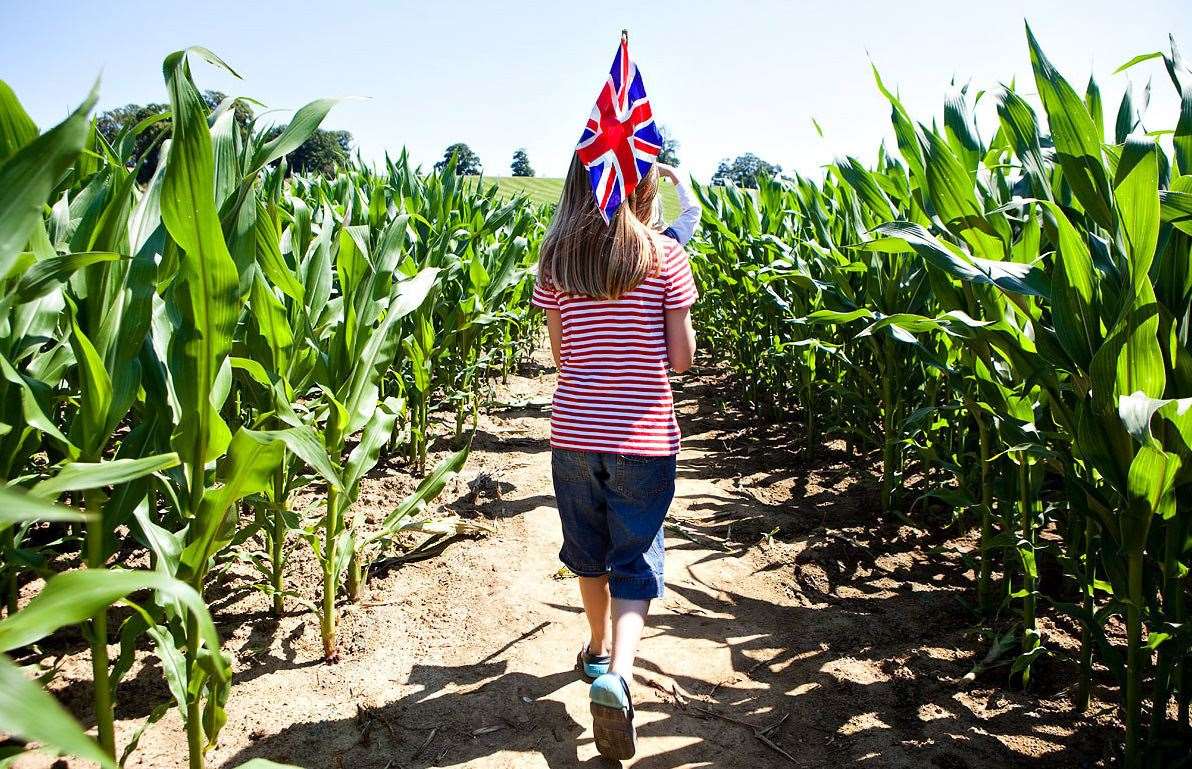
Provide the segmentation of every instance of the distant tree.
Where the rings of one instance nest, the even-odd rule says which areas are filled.
[[[289,172],[316,173],[326,177],[334,177],[350,160],[352,135],[349,131],[316,129],[314,133],[296,149],[285,156]],[[266,137],[269,141],[282,132],[282,127],[276,126],[266,131]]]
[[[121,132],[138,124],[148,118],[168,111],[168,106],[160,103],[151,103],[146,105],[129,104],[106,111],[97,118],[97,128],[107,142],[112,143]],[[170,122],[167,118],[145,129],[135,138],[131,158],[134,162],[149,152],[138,173],[138,181],[145,183],[151,178],[158,164],[160,147],[160,141],[170,133]]]
[[[465,143],[460,142],[450,145],[444,152],[443,159],[436,163],[434,167],[438,171],[444,168],[450,163],[452,156],[456,155],[455,175],[480,175],[483,169],[480,159],[476,153]]]
[[[514,177],[531,177],[535,176],[535,172],[530,164],[525,148],[519,148],[514,152],[511,167],[511,172]]]
[[[252,109],[243,100],[237,99],[232,107],[234,111],[236,124],[246,131],[250,129],[254,116]],[[203,99],[209,110],[213,110],[228,98],[225,93],[212,90],[208,90],[203,92]]]
[[[167,112],[168,105],[157,103],[143,104],[129,104],[106,111],[97,118],[97,128],[107,141],[113,142],[124,129],[134,127],[148,118]],[[160,143],[172,133],[172,121],[167,118],[153,124],[139,133],[134,141],[131,160],[135,160],[149,152],[138,174],[138,181],[145,183],[153,176],[160,159]],[[253,117],[253,111],[242,101],[237,101],[234,106],[236,123],[245,131],[249,130]],[[217,91],[207,90],[201,95],[208,110],[213,110],[226,99],[226,95]]]
[[[675,167],[680,166],[680,160],[677,153],[681,143],[674,139],[668,128],[664,126],[660,126],[660,130],[663,140],[662,149],[658,157],[659,162]]]
[[[712,178],[712,184],[723,186],[730,182],[742,187],[757,188],[757,176],[775,177],[783,171],[779,165],[768,163],[752,153],[746,153],[739,156],[730,162],[726,159],[721,162]]]

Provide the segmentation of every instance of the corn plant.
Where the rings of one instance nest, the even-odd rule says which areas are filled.
[[[342,468],[343,484],[329,489],[325,514],[321,521],[322,539],[310,538],[323,571],[321,626],[325,657],[336,658],[336,598],[342,574],[349,573],[349,597],[357,597],[361,576],[359,564],[354,561],[356,526],[345,518],[357,494],[360,478],[377,463],[382,447],[389,441],[403,405],[393,398],[381,399],[380,386],[400,344],[401,321],[425,301],[438,271],[431,267],[405,279],[394,279],[404,254],[405,218],[399,218],[390,223],[371,259],[365,242],[353,236],[350,211],[346,211],[335,240],[334,257],[340,293],[315,377],[321,388],[325,416],[324,449],[329,460]],[[345,452],[348,440],[359,433],[361,438],[351,453]],[[323,227],[336,228],[336,221],[324,219]]]
[[[88,568],[55,576],[21,612],[0,622],[0,728],[12,737],[39,743],[41,748],[84,758],[106,769],[116,769],[128,755],[127,749],[118,764],[111,750],[89,737],[73,717],[55,699],[29,678],[5,654],[10,651],[34,642],[65,626],[95,615],[116,601],[134,609],[138,616],[148,617],[148,611],[128,599],[129,594],[150,588],[159,602],[198,616],[198,629],[212,644],[219,644],[214,624],[200,597],[188,585],[160,573]],[[51,504],[38,496],[0,487],[0,527],[37,522],[91,522],[90,514]],[[164,628],[156,628],[153,637],[164,660],[176,661],[177,652]],[[284,766],[256,759],[241,766],[250,769],[267,769]],[[14,758],[22,748],[6,748],[5,759]],[[172,676],[169,683],[173,691],[185,684]],[[230,677],[230,670],[221,669],[220,674]]]
[[[799,402],[776,401],[809,425],[819,417],[826,432],[846,437],[872,429],[880,437],[883,507],[907,510],[906,463],[923,479],[915,493],[951,502],[977,528],[976,593],[994,643],[990,659],[1019,649],[1008,665],[1018,684],[1029,687],[1033,667],[1058,652],[1040,632],[1040,611],[1066,612],[1081,625],[1079,703],[1090,702],[1094,660],[1120,681],[1126,765],[1162,764],[1168,746],[1188,739],[1189,639],[1185,623],[1188,564],[1186,323],[1190,307],[1192,100],[1178,51],[1142,55],[1125,66],[1161,59],[1185,106],[1171,135],[1173,156],[1163,151],[1128,88],[1111,131],[1105,129],[1100,88],[1094,79],[1081,95],[1054,69],[1028,28],[1027,38],[1042,115],[1010,85],[996,91],[998,124],[991,136],[979,133],[968,88],[958,87],[946,98],[943,122],[917,123],[879,77],[877,86],[890,105],[897,156],[881,151],[873,167],[849,156],[833,163],[824,182],[760,180],[756,194],[701,190],[706,214],[694,264],[705,300],[700,308],[711,344],[736,372],[747,402],[763,403],[767,392],[803,394]],[[1067,579],[1059,593],[1042,594],[1038,569],[1043,558],[1057,562]],[[1127,629],[1124,646],[1112,641],[1105,625],[1117,614]],[[809,338],[835,354],[808,357]],[[1007,609],[1018,618],[1007,631]]]
[[[95,93],[60,124],[41,134],[6,84],[0,83],[0,436],[0,578],[5,618],[0,623],[0,651],[10,652],[68,625],[80,624],[90,647],[97,740],[92,741],[4,656],[1,660],[0,730],[107,765],[124,763],[145,729],[177,705],[187,731],[189,766],[201,767],[226,718],[231,670],[201,596],[214,574],[238,563],[252,564],[276,614],[295,593],[286,581],[286,549],[293,536],[311,540],[324,569],[321,617],[329,657],[334,655],[335,599],[340,588],[354,600],[374,562],[405,559],[413,533],[422,537],[413,554],[422,555],[448,535],[475,528],[453,516],[431,517],[426,507],[466,461],[469,442],[462,425],[477,416],[482,392],[534,335],[525,301],[543,212],[462,183],[449,171],[425,175],[403,159],[380,172],[355,161],[331,179],[290,175],[284,159],[318,127],[335,101],[311,101],[277,132],[235,121],[236,96],[207,111],[190,70],[194,60],[232,71],[211,52],[197,48],[171,54],[162,65],[170,109],[106,138],[88,119]],[[457,449],[424,478],[412,495],[372,528],[352,512],[363,479],[387,451],[404,447],[424,474],[433,414],[455,406]],[[123,747],[114,743],[113,707],[122,681],[147,641],[162,660],[171,699],[156,706]],[[304,520],[291,501],[300,488],[325,493],[318,521]],[[160,148],[161,161],[147,184],[137,184],[141,165]],[[138,135],[157,126],[161,143],[134,155]],[[22,606],[21,585],[35,575],[47,585]],[[58,555],[76,556],[86,569],[54,573]],[[133,609],[117,629],[107,626],[113,602]],[[150,569],[122,568],[129,553],[147,553]],[[113,634],[120,640],[117,658],[107,656]]]

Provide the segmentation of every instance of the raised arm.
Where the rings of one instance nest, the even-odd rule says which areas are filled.
[[[700,204],[675,168],[664,164],[658,164],[659,173],[670,181],[675,186],[681,210],[677,218],[669,226],[680,243],[685,245],[692,237],[699,223],[702,211]]]

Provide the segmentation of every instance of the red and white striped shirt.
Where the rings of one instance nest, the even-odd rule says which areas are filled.
[[[679,435],[668,374],[668,361],[664,330],[664,311],[689,307],[698,298],[688,259],[681,245],[664,237],[661,271],[615,301],[563,293],[536,283],[531,303],[540,308],[560,311],[562,323],[562,364],[554,397],[551,424],[551,446],[564,449],[662,457],[679,451]]]

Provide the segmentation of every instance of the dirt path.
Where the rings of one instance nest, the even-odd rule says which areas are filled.
[[[1040,698],[1004,689],[1004,668],[966,691],[957,682],[984,651],[956,586],[967,567],[945,534],[877,523],[870,477],[830,449],[812,464],[803,464],[788,446],[790,427],[743,430],[740,415],[722,412],[714,385],[703,381],[679,393],[685,441],[667,545],[667,596],[656,603],[641,651],[637,696],[640,744],[634,767],[913,767],[1092,766],[1101,762],[1107,742],[1105,720],[1074,720],[1064,693],[1071,671],[1053,670]],[[549,477],[548,412],[540,408],[508,408],[484,416],[468,469],[443,499],[460,513],[490,519],[496,535],[452,543],[441,556],[374,577],[361,604],[344,609],[342,662],[331,667],[321,663],[317,624],[309,613],[268,619],[263,598],[243,579],[231,576],[211,603],[237,668],[228,721],[209,763],[228,768],[257,756],[313,767],[360,769],[437,766],[532,769],[611,765],[598,757],[591,738],[585,686],[570,668],[585,631],[573,579],[557,578],[560,534]],[[151,658],[121,690],[120,740],[167,695]],[[147,732],[129,767],[183,767],[185,741],[175,712]],[[385,469],[367,485],[361,504],[371,513],[385,512],[412,482],[401,472]],[[69,653],[56,689],[86,715],[86,652]],[[544,399],[553,383],[546,377],[514,379],[501,395],[507,404]],[[296,544],[293,582],[311,592],[317,582],[313,565]],[[487,473],[478,496],[466,484]]]

